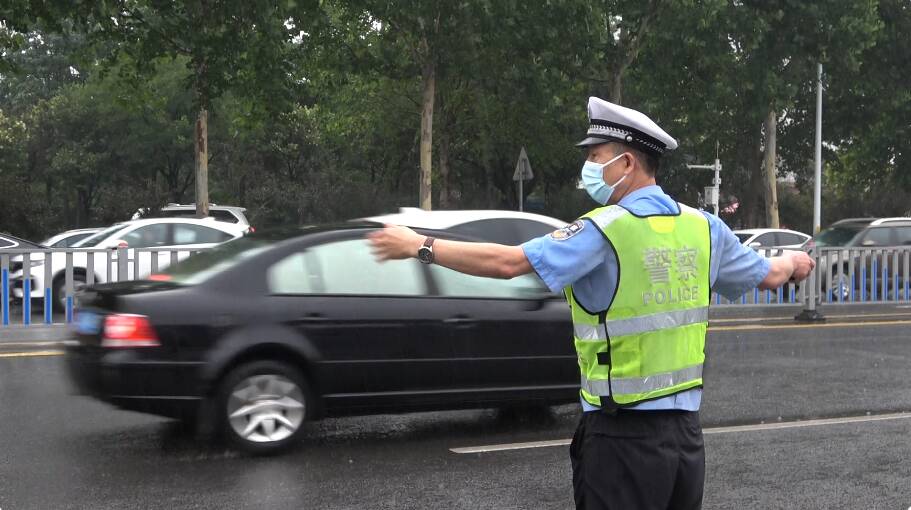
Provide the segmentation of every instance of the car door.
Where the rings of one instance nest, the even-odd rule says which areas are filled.
[[[403,406],[410,402],[433,400],[433,395],[451,388],[453,350],[441,333],[442,311],[429,306],[426,272],[415,259],[377,262],[364,238],[349,238],[324,243],[289,254],[266,269],[271,306],[280,307],[282,315],[295,317],[291,325],[316,346],[320,359],[314,366],[317,380],[322,381],[321,391],[329,403],[350,406]]]
[[[436,296],[432,299],[448,311],[443,321],[457,361],[455,383],[480,399],[493,397],[493,393],[522,392],[542,397],[544,391],[568,391],[571,396],[578,388],[578,375],[570,311],[562,295],[552,295],[536,275],[528,274],[508,280],[474,277],[432,264],[430,268]]]
[[[158,252],[159,260],[167,260],[166,252],[157,250],[155,248],[165,249],[173,244],[173,234],[172,223],[152,223],[139,226],[120,235],[116,245],[126,246],[128,255],[127,276],[120,279],[138,279],[143,278],[151,272],[153,253]]]

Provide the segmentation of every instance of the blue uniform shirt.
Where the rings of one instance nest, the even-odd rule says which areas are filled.
[[[596,226],[589,221],[585,221],[581,229],[561,232],[558,236],[548,235],[531,240],[522,245],[524,253],[538,275],[553,292],[560,292],[565,286],[573,284],[575,298],[589,310],[603,310],[608,308],[617,283],[618,263],[612,250]],[[711,242],[710,279],[713,290],[732,300],[759,285],[769,272],[770,262],[750,248],[743,246],[729,228],[717,216],[704,212],[709,221]],[[679,205],[656,184],[636,190],[623,198],[618,204],[638,216],[679,213]],[[636,405],[631,409],[644,410],[665,410],[670,409],[696,411],[701,405],[702,390],[697,388]],[[599,409],[582,399],[584,410],[589,411]]]

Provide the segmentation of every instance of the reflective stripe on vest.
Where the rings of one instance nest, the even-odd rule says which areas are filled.
[[[636,334],[705,322],[708,320],[708,309],[704,307],[657,313],[645,316],[611,321],[598,325],[574,324],[575,337],[581,340],[590,341],[606,341],[608,337],[613,337]]]
[[[686,381],[702,377],[703,365],[699,364],[676,371],[635,378],[614,378],[609,380],[588,380],[583,373],[581,377],[581,388],[592,395],[611,395],[611,388],[617,393],[643,393],[677,385]]]

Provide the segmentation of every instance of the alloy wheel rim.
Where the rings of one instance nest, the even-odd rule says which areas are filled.
[[[227,415],[233,431],[244,440],[259,443],[277,442],[285,439],[298,430],[304,420],[305,408],[303,393],[300,387],[288,378],[275,374],[264,374],[249,377],[239,382],[232,390],[227,403]]]

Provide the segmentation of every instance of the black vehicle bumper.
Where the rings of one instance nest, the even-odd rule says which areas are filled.
[[[183,389],[186,378],[182,372],[188,368],[180,363],[145,359],[139,356],[135,350],[116,350],[80,345],[67,347],[65,358],[67,371],[77,393],[90,396],[124,409],[177,418],[185,418],[194,413],[202,400],[198,395],[187,394]]]

